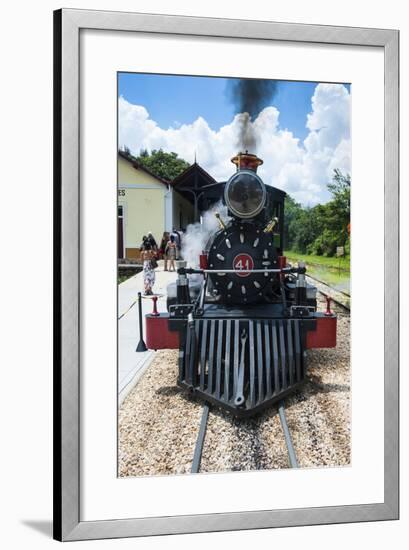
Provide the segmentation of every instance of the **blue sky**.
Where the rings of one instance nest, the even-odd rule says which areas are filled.
[[[119,147],[128,147],[137,156],[141,149],[162,149],[169,152],[173,151],[191,164],[196,157],[200,165],[219,181],[227,180],[233,169],[229,159],[245,146],[240,138],[243,115],[237,112],[228,92],[232,79],[224,78],[118,73],[118,125]],[[333,176],[335,169],[351,174],[350,113],[351,99],[351,87],[347,84],[288,81],[277,81],[276,93],[251,120],[252,134],[256,136],[253,153],[257,153],[265,162],[258,171],[265,183],[283,189],[302,204],[311,205],[327,202],[330,198],[327,186]]]
[[[191,124],[198,116],[202,116],[213,130],[217,130],[221,127],[230,123],[236,113],[233,105],[226,91],[227,81],[232,79],[208,77],[138,74],[131,73],[118,73],[118,95],[123,97],[130,103],[144,106],[152,118],[163,128],[174,127],[181,124]],[[290,130],[294,135],[302,140],[309,134],[306,125],[306,118],[311,109],[311,101],[317,82],[278,81],[277,92],[271,103],[277,108],[280,113],[279,123],[281,128]]]

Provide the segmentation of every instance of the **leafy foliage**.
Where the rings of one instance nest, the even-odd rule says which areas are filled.
[[[173,152],[169,153],[165,152],[161,149],[157,150],[152,150],[150,155],[146,149],[140,151],[140,155],[134,159],[143,166],[156,175],[167,180],[172,180],[189,167],[189,163],[178,157],[177,153]]]
[[[350,192],[351,180],[349,175],[343,175],[340,170],[336,169],[331,183],[328,184],[328,188],[332,195],[332,200],[324,205],[319,205],[304,208],[291,197],[287,195],[285,207],[286,216],[284,232],[286,247],[291,250],[304,254],[335,256],[337,246],[344,246],[346,254],[349,254],[349,234],[348,229],[350,221]]]

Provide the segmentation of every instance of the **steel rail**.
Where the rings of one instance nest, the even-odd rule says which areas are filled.
[[[350,313],[350,306],[340,301],[331,294],[327,293],[324,291],[317,288],[317,290],[322,296],[327,297],[329,296],[332,302],[333,302],[338,306],[342,308],[349,313]],[[331,289],[332,289],[332,287],[328,287]]]
[[[307,273],[306,272],[306,277],[307,277],[339,293],[343,295],[347,298],[349,298],[352,296],[346,292],[336,288],[332,287],[325,282],[319,279],[318,278]]]
[[[280,401],[278,406],[278,410],[282,428],[284,433],[288,454],[290,464],[291,468],[297,468],[299,467],[296,455],[291,436],[288,426],[285,414],[284,402]]]
[[[351,296],[319,280],[312,276],[307,274],[306,277],[312,280],[317,282],[321,285],[329,289],[329,291],[333,291],[332,293],[323,290],[316,286],[318,292],[325,297],[329,296],[333,302],[345,310],[350,314],[350,306],[342,302],[334,296],[333,292],[341,293],[346,299],[351,299]]]
[[[350,313],[350,307],[347,305],[341,302],[335,298],[331,295],[330,296],[331,300],[338,306],[342,308],[349,313]],[[325,297],[328,296],[324,291],[319,290],[317,291]]]
[[[209,412],[210,408],[206,402],[203,407],[203,411],[200,426],[198,435],[195,447],[194,453],[191,470],[191,473],[198,473],[200,469],[201,458],[207,426]]]
[[[192,464],[191,469],[191,473],[199,473],[200,469],[202,454],[206,432],[210,407],[206,402],[203,406],[202,418],[201,419],[198,436],[196,442]],[[291,468],[297,468],[299,467],[290,432],[287,422],[285,414],[284,402],[280,401],[278,407],[279,416],[285,439],[290,464]]]

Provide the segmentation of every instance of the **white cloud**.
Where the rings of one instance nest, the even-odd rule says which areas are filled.
[[[307,115],[306,126],[310,131],[303,143],[288,130],[281,130],[279,126],[279,112],[275,107],[271,106],[264,109],[253,123],[257,136],[257,153],[265,162],[258,172],[266,183],[283,189],[292,195],[297,201],[311,205],[328,200],[329,196],[326,186],[332,177],[334,167],[350,174],[351,168],[350,118],[350,95],[346,87],[340,84],[317,84],[311,103],[312,111]],[[240,121],[238,116],[217,131],[211,129],[205,119],[199,116],[192,124],[180,124],[175,122],[175,127],[164,129],[151,119],[147,110],[142,106],[131,104],[121,97],[119,101],[119,143],[121,147],[126,145],[136,156],[143,147],[149,150],[162,148],[166,151],[173,151],[189,162],[193,162],[196,154],[198,163],[217,180],[227,180],[234,171],[229,159],[237,153]]]

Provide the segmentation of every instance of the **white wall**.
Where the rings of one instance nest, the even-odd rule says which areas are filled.
[[[393,28],[401,28],[401,111],[402,115],[401,202],[405,205],[402,223],[402,274],[402,299],[408,306],[407,275],[409,268],[407,256],[408,244],[408,163],[409,31],[409,21],[405,12],[405,3],[400,0],[391,0],[387,3],[364,1],[293,0],[289,2],[275,2],[239,0],[235,2],[176,0],[170,3],[166,0],[89,0],[84,4],[70,0],[4,3],[2,10],[2,74],[1,95],[2,161],[0,165],[2,187],[1,211],[3,256],[1,295],[2,323],[1,397],[2,441],[1,463],[2,483],[2,544],[9,550],[16,548],[44,549],[59,544],[45,537],[52,514],[51,491],[51,419],[52,363],[51,314],[52,146],[52,10],[62,6],[101,9],[310,23]],[[402,520],[398,522],[299,528],[147,539],[80,543],[88,548],[107,548],[180,549],[228,546],[242,549],[262,547],[310,548],[331,550],[362,547],[376,549],[404,547],[402,539],[409,536],[408,490],[408,399],[402,390],[401,448],[402,452]],[[409,383],[407,351],[402,357],[401,388],[406,389]],[[402,334],[408,333],[407,308],[403,307]],[[25,178],[15,181],[15,166],[24,167]],[[16,248],[25,251],[19,257]],[[16,266],[17,258],[23,265]]]
[[[173,223],[173,207],[174,193],[172,188],[170,187],[168,191],[165,194],[165,231],[171,232],[174,226]]]
[[[179,193],[173,189],[173,227],[179,229],[183,229],[185,230],[187,226],[194,221],[194,208],[192,204],[184,197]],[[182,224],[180,223],[182,220]]]

